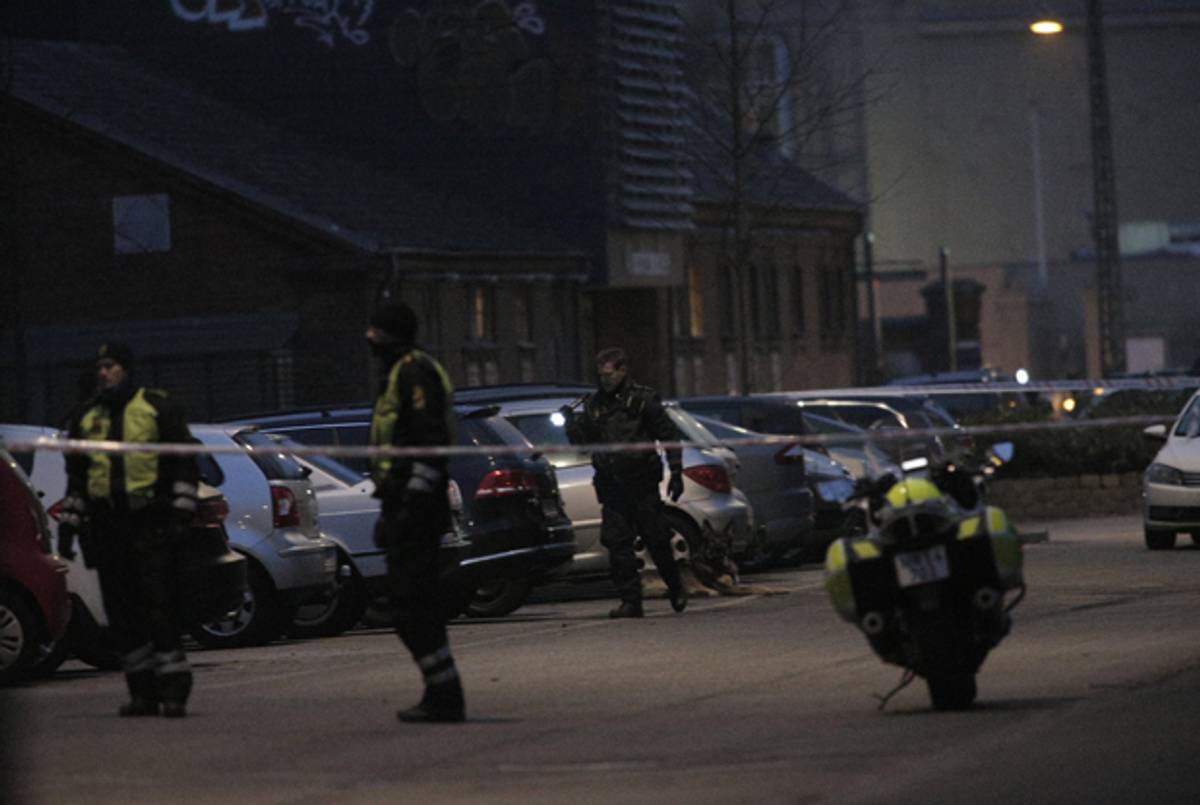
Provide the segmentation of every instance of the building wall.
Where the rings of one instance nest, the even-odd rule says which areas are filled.
[[[393,276],[410,278],[399,285],[426,323],[422,336],[446,363],[456,383],[580,378],[580,287],[588,265],[579,257],[517,258],[473,256],[451,261],[369,254],[314,234],[284,218],[91,135],[9,104],[13,116],[5,142],[18,168],[2,180],[6,204],[0,368],[15,380],[0,391],[0,419],[53,423],[76,399],[76,379],[100,340],[114,332],[139,334],[139,378],[177,390],[194,420],[289,405],[359,402],[373,394],[375,379],[363,337],[370,310]],[[128,255],[114,253],[113,197],[161,193],[169,198],[170,246],[164,251]],[[205,351],[203,334],[229,320],[248,327],[254,320],[276,322],[284,329],[269,346],[231,343]],[[487,290],[482,337],[469,331],[477,289]],[[152,339],[154,332],[170,332],[169,339]]]
[[[852,386],[857,372],[858,351],[856,342],[853,238],[859,222],[856,214],[818,215],[773,222],[788,225],[766,228],[754,238],[754,272],[746,274],[753,298],[748,301],[753,346],[754,391]],[[736,286],[727,267],[726,248],[719,230],[702,227],[695,232],[688,245],[685,285],[671,292],[672,384],[677,394],[742,392],[738,335],[735,324]],[[700,317],[691,315],[695,305],[699,305]],[[693,297],[693,285],[699,288],[698,298]]]
[[[938,246],[947,245],[960,265],[1006,264],[1033,260],[1037,252],[1034,221],[1034,114],[1038,121],[1046,252],[1051,263],[1065,261],[1074,250],[1092,246],[1088,218],[1092,204],[1086,51],[1082,2],[1066,4],[1075,11],[1064,35],[1037,38],[1026,29],[1035,4],[1013,2],[989,3],[986,18],[972,0],[905,0],[886,4],[864,3],[865,54],[875,72],[866,113],[875,255],[879,263],[935,264]],[[1200,221],[1200,185],[1192,179],[1200,170],[1200,104],[1193,78],[1200,70],[1200,50],[1194,46],[1200,27],[1200,4],[1149,2],[1135,4],[1107,4],[1106,44],[1118,207],[1120,220]],[[1168,5],[1184,11],[1167,14]]]

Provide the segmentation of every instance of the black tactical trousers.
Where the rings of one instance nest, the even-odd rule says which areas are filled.
[[[441,536],[448,529],[450,521],[448,502],[444,493],[433,497],[438,501],[439,509],[418,514],[406,511],[398,504],[393,505],[386,501],[378,525],[377,543],[386,549],[390,593],[395,613],[395,628],[400,639],[418,663],[447,645],[446,627],[439,604],[439,556]]]
[[[632,603],[641,603],[642,595],[638,559],[635,552],[635,539],[640,535],[663,580],[672,592],[681,586],[680,572],[671,547],[671,530],[663,515],[663,506],[657,486],[632,491],[606,485],[599,488],[602,505],[601,543],[610,551],[610,575],[622,601]]]
[[[115,646],[122,655],[127,685],[132,696],[167,701],[186,702],[192,686],[191,670],[182,647],[181,629],[174,591],[176,587],[175,550],[172,534],[162,515],[143,513],[110,513],[94,516],[92,523],[92,535],[89,547],[94,554],[103,600]]]

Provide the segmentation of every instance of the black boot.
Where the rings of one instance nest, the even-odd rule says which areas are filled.
[[[420,702],[412,707],[397,712],[397,719],[406,722],[446,723],[461,722],[465,720],[465,705],[463,691],[459,679],[444,683],[427,686]]]
[[[120,706],[117,713],[121,717],[132,717],[155,716],[159,715],[159,703],[155,700],[151,698],[140,696],[133,696],[129,702]]]
[[[672,608],[677,613],[683,612],[687,606],[689,598],[689,592],[686,583],[680,578],[675,587],[669,590],[669,596]]]
[[[155,688],[157,697],[161,704],[161,714],[168,718],[181,718],[186,716],[186,704],[192,688],[193,681],[190,664],[183,650],[178,649],[173,651],[157,654],[158,663],[155,674]]]
[[[623,601],[620,605],[609,612],[609,617],[614,619],[623,618],[642,618],[644,614],[643,608],[641,602],[631,601]]]
[[[126,672],[125,677],[131,700],[118,708],[119,717],[132,717],[157,716],[159,712],[159,702],[154,690],[154,670],[145,669]]]

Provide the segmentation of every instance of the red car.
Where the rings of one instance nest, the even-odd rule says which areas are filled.
[[[50,652],[62,657],[62,652],[53,650],[60,644],[70,618],[70,601],[66,584],[67,566],[52,555],[51,538],[47,516],[24,472],[8,452],[0,448],[0,686],[11,684],[27,677]]]

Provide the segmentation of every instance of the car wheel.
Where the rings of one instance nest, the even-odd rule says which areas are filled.
[[[478,588],[475,592],[466,610],[467,614],[472,617],[500,617],[510,614],[526,602],[534,586],[530,581],[521,579],[503,579]]]
[[[264,645],[279,634],[280,609],[272,582],[264,571],[256,563],[251,563],[247,568],[247,585],[241,606],[228,613],[224,617],[210,622],[193,624],[188,631],[199,644],[210,648],[231,648]]]
[[[294,610],[284,627],[284,632],[290,637],[302,639],[337,636],[354,627],[362,617],[367,604],[365,587],[361,577],[343,557],[339,556],[339,570],[334,591],[329,598],[315,603],[303,604]],[[343,576],[343,568],[349,571]]]
[[[7,686],[24,679],[30,672],[38,658],[38,622],[32,610],[16,592],[11,590],[0,590],[0,686]]]
[[[1176,540],[1176,533],[1170,530],[1154,529],[1146,526],[1144,530],[1145,545],[1150,550],[1168,550],[1174,548]]]
[[[39,647],[39,654],[30,670],[30,676],[38,678],[50,678],[70,655],[70,646],[66,635],[48,647]]]

